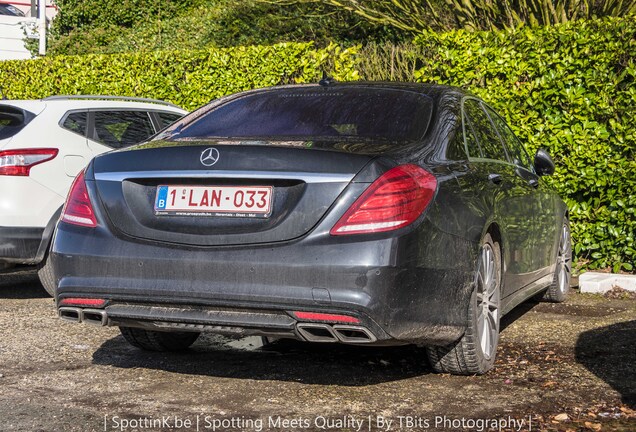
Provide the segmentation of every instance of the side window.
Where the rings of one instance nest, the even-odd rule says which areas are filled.
[[[533,164],[528,154],[521,143],[503,119],[491,109],[488,109],[489,115],[500,133],[507,147],[511,159],[514,164],[524,168],[534,173]]]
[[[72,112],[66,117],[62,125],[62,127],[68,130],[79,134],[85,137],[86,135],[87,116],[87,112]]]
[[[467,160],[467,155],[465,150],[464,137],[461,121],[458,126],[454,132],[452,138],[448,140],[448,145],[446,155],[447,158],[451,160]]]
[[[158,112],[155,114],[157,114],[160,120],[161,125],[161,129],[162,129],[182,118],[182,115],[174,113],[162,112]]]
[[[144,111],[96,111],[94,114],[94,130],[92,136],[95,140],[107,146],[114,148],[119,148],[129,146],[141,142],[145,140],[154,134],[154,130],[149,115]]]
[[[464,133],[464,137],[465,143],[469,157],[478,158],[482,158],[482,151],[477,140],[476,135],[470,122],[467,118],[466,114],[464,112],[463,117]]]
[[[482,151],[482,157],[496,160],[507,161],[507,157],[500,138],[488,116],[477,99],[467,99],[464,103],[464,110],[468,117],[468,123],[472,125],[475,134]]]

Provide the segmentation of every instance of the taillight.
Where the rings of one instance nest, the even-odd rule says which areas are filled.
[[[0,175],[15,176],[28,176],[32,167],[55,158],[58,153],[58,149],[50,148],[35,148],[33,149],[19,149],[0,151]]]
[[[72,224],[89,227],[96,227],[97,224],[92,205],[89,197],[84,178],[83,170],[75,179],[72,185],[61,215],[61,220]]]
[[[371,184],[367,189],[352,205],[330,231],[331,235],[341,235],[383,232],[397,229],[407,226],[416,220],[426,208],[434,196],[437,184],[436,178],[430,173],[418,166],[410,164],[397,166],[384,174]]]

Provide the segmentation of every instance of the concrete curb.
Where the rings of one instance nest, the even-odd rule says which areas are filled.
[[[585,293],[604,293],[616,286],[629,291],[636,292],[636,275],[613,274],[609,273],[587,272],[579,275],[579,284],[580,292]]]

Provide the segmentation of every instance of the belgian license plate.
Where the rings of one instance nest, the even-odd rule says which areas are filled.
[[[267,217],[271,214],[273,187],[269,186],[182,186],[160,185],[157,189],[155,201],[155,211],[157,215],[200,216],[241,217]]]

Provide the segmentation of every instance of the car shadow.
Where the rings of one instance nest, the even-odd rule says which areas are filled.
[[[412,346],[390,347],[369,347],[334,344],[314,344],[282,339],[262,346],[259,337],[232,339],[214,335],[203,335],[188,351],[180,353],[166,353],[142,351],[131,346],[120,336],[107,340],[93,355],[93,363],[123,368],[148,368],[184,374],[243,379],[292,381],[307,384],[361,386],[401,380],[430,373],[424,348]]]
[[[575,349],[575,356],[577,361],[620,393],[623,403],[631,407],[636,408],[636,358],[636,320],[632,320],[586,331],[579,336]]]
[[[504,331],[507,327],[523,316],[525,314],[540,304],[539,300],[530,299],[518,305],[501,318],[500,325],[500,331]]]
[[[51,298],[42,286],[38,278],[36,269],[33,267],[21,267],[0,272],[0,298],[11,299],[49,298]]]
[[[354,346],[338,344],[315,344],[286,339],[281,339],[263,346],[258,337],[233,339],[221,336],[203,334],[189,351],[178,353],[147,352],[130,346],[122,336],[115,337],[102,344],[93,354],[93,363],[123,368],[146,368],[186,374],[243,379],[293,381],[307,384],[361,386],[401,380],[433,373],[428,363],[425,348],[412,345],[392,347]],[[530,300],[518,306],[501,319],[502,330],[538,304]]]

